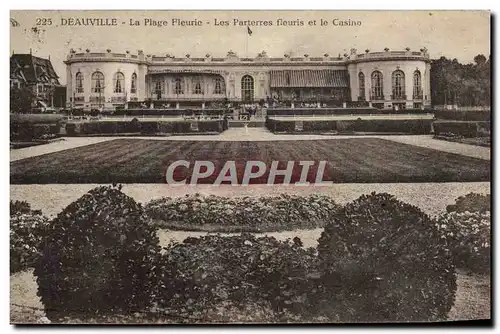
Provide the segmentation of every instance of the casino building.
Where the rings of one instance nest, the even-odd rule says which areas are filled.
[[[426,48],[415,51],[408,48],[402,51],[392,51],[386,48],[383,52],[358,52],[354,49],[340,57],[333,57],[328,54],[319,57],[307,55],[297,57],[286,54],[281,57],[269,57],[264,50],[255,57],[240,57],[230,50],[225,57],[214,57],[209,54],[202,58],[192,57],[188,54],[183,57],[169,55],[149,55],[140,50],[135,55],[129,52],[115,53],[110,50],[100,53],[89,51],[79,53],[71,50],[65,62],[67,66],[67,108],[111,110],[118,108],[209,108],[215,104],[230,102],[234,105],[262,103],[272,101],[291,107],[317,101],[322,105],[342,107],[360,105],[397,110],[430,108],[430,58]]]

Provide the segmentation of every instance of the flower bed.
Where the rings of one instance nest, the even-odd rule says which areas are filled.
[[[160,227],[164,228],[188,230],[202,230],[228,232],[248,231],[249,232],[276,231],[322,227],[327,221],[331,220],[336,212],[340,207],[328,196],[313,195],[307,197],[283,194],[275,197],[239,197],[233,198],[214,196],[202,196],[197,194],[178,198],[163,198],[151,201],[145,205],[145,211]]]

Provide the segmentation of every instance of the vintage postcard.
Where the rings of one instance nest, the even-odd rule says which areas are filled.
[[[491,323],[491,164],[491,88],[490,11],[67,11],[15,10],[10,13],[10,313],[11,324],[100,324],[411,323],[477,320]]]

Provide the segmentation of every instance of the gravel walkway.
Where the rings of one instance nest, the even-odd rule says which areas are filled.
[[[118,138],[116,137],[66,137],[63,141],[59,141],[41,145],[18,149],[10,149],[10,161],[14,161],[55,152],[61,151],[69,149],[93,144],[111,140]]]

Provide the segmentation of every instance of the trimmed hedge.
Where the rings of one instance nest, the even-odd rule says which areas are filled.
[[[265,231],[275,231],[314,228],[321,227],[333,217],[340,208],[330,197],[321,195],[302,196],[283,194],[279,196],[261,197],[237,197],[233,198],[214,196],[203,196],[196,194],[177,198],[164,198],[153,200],[145,205],[145,211],[155,222],[159,226],[165,228],[173,228],[186,230],[204,230],[225,232],[232,231],[250,231],[254,232]]]
[[[386,109],[370,108],[365,108],[270,108],[266,110],[267,115],[272,116],[290,116],[294,115],[301,116],[311,116],[313,115],[318,116],[341,115],[368,115],[401,114],[409,113],[414,114],[423,114],[432,113],[432,110],[411,109],[400,111],[395,111],[391,109]]]
[[[147,108],[145,109],[126,109],[116,110],[112,112],[113,116],[172,116],[191,116],[196,114],[215,115],[223,115],[229,111],[226,109],[208,109],[210,108],[202,109],[189,109],[183,108],[177,109],[173,108],[167,109],[159,109],[161,108],[151,109]]]
[[[64,209],[50,224],[41,254],[36,264],[35,270],[38,286],[38,293],[43,303],[48,318],[56,321],[66,316],[77,315],[111,314],[116,313],[129,314],[142,311],[151,305],[153,295],[157,285],[154,261],[160,252],[159,240],[156,234],[156,228],[152,226],[141,205],[114,187],[98,187],[90,191]]]
[[[490,129],[491,125],[490,122],[463,121],[462,121],[436,121],[433,123],[434,133],[437,135],[459,135],[467,138],[482,137],[486,137],[490,136]]]
[[[340,133],[345,132],[373,132],[396,133],[423,134],[429,134],[431,131],[431,125],[433,121],[429,119],[390,119],[378,120],[374,119],[366,120],[359,119],[353,120],[301,120],[277,120],[269,118],[267,122],[267,126],[270,131],[275,132],[297,133],[304,132],[336,131]],[[296,122],[303,122],[303,131],[296,131]]]
[[[15,123],[11,122],[10,127],[11,140],[29,140],[38,139],[49,136],[55,136],[59,134],[61,126],[60,124],[38,123]]]
[[[144,134],[148,135],[161,134],[192,133],[199,132],[224,132],[223,120],[180,121],[157,121],[139,120],[135,118],[131,121],[94,121],[78,123],[66,123],[66,132],[68,136],[89,135],[101,135],[138,134]],[[198,122],[198,130],[193,129],[190,125],[194,122]]]
[[[450,120],[473,121],[491,121],[491,111],[489,110],[473,111],[475,110],[463,111],[441,110],[437,110],[433,113],[435,114],[435,118],[439,119]]]
[[[347,204],[326,227],[319,240],[318,249],[323,282],[325,287],[334,298],[327,307],[333,308],[343,321],[379,322],[384,321],[429,321],[444,320],[453,305],[457,286],[455,268],[449,246],[431,218],[416,207],[397,200],[390,194],[378,194],[372,193]]]

